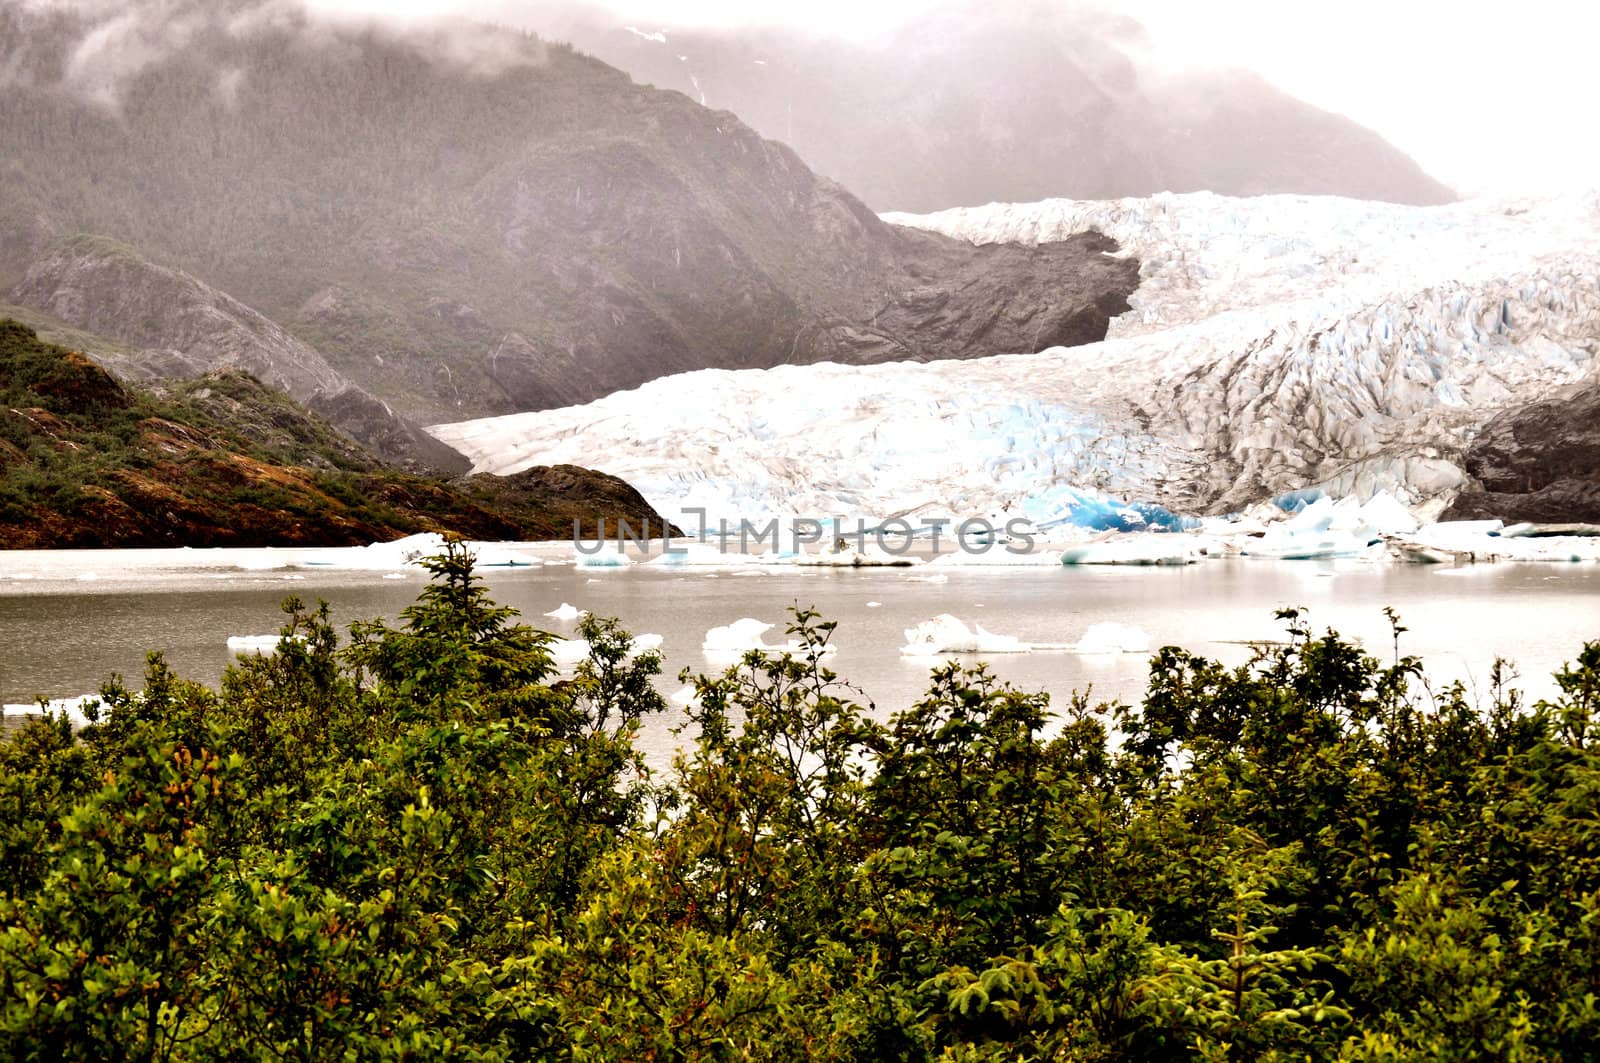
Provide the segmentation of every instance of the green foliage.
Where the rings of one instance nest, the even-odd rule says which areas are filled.
[[[1288,611],[1289,639],[1233,670],[1171,648],[1156,654],[1143,707],[1071,705],[1058,720],[1043,699],[951,663],[934,671],[926,698],[881,723],[825,665],[833,625],[796,610],[797,653],[752,653],[721,675],[700,677],[671,774],[652,775],[634,743],[643,718],[664,708],[654,685],[661,663],[607,619],[583,622],[591,656],[569,678],[556,677],[544,635],[489,600],[467,552],[454,541],[428,563],[434,580],[397,624],[357,623],[343,640],[326,610],[289,599],[279,651],[239,661],[215,692],[180,679],[153,655],[140,690],[109,682],[100,721],[75,736],[62,719],[38,719],[0,746],[0,1058],[27,1060],[372,1059],[1537,1060],[1588,1058],[1600,1039],[1600,760],[1594,754],[1600,643],[1589,643],[1557,677],[1558,698],[1529,707],[1502,686],[1480,712],[1455,687],[1429,698],[1412,690],[1419,664],[1396,651],[1387,665]]]
[[[624,516],[637,525],[661,528],[664,522],[624,483],[587,470],[563,468],[566,483],[526,495],[514,480],[485,476],[450,483],[391,468],[283,394],[234,369],[147,390],[125,388],[80,354],[42,342],[28,326],[0,317],[0,549],[172,545],[349,545],[444,529],[479,539],[565,538],[578,520],[591,528],[598,517]]]

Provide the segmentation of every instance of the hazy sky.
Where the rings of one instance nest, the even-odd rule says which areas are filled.
[[[1313,5],[1305,0],[1105,0],[1092,6],[1128,14],[1148,27],[1156,60],[1175,66],[1234,66],[1254,70],[1289,93],[1372,128],[1406,151],[1433,175],[1465,194],[1534,192],[1600,186],[1600,136],[1596,136],[1596,50],[1600,45],[1600,4],[1587,0],[1338,0]],[[723,26],[744,23],[791,25],[866,39],[928,8],[930,0],[593,0],[645,29],[669,29],[675,25]],[[419,17],[456,13],[538,27],[538,8],[552,0],[307,0],[312,8]]]

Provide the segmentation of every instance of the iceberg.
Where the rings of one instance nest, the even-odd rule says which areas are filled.
[[[1059,556],[1059,563],[1063,565],[1184,565],[1196,563],[1203,555],[1201,545],[1191,539],[1165,534],[1145,534],[1132,537],[1091,542],[1067,548]]]
[[[55,699],[31,703],[11,703],[0,705],[0,716],[64,716],[73,730],[80,730],[90,725],[88,710],[100,707],[103,701],[97,693],[72,697]]]
[[[592,553],[581,550],[576,551],[575,567],[579,569],[610,569],[631,566],[635,561],[620,548],[614,545],[607,545]]]
[[[538,567],[545,563],[539,558],[525,553],[507,549],[497,544],[485,543],[472,543],[476,567],[502,567],[507,568]]]
[[[724,654],[742,654],[750,650],[769,650],[761,638],[773,625],[754,618],[740,618],[732,624],[710,628],[707,632],[701,645],[705,652]]]
[[[1392,495],[1385,491],[1380,491],[1361,506],[1360,517],[1365,526],[1376,532],[1386,535],[1406,535],[1414,533],[1419,529],[1420,523],[1414,514]]]
[[[560,671],[571,671],[590,656],[591,646],[588,640],[557,638],[548,642],[547,649],[553,662]],[[659,651],[664,642],[664,637],[657,633],[646,633],[633,636],[628,656],[632,658],[642,653]]]
[[[691,542],[687,543],[676,543],[668,550],[646,562],[650,566],[674,568],[745,568],[786,563],[793,557],[788,554],[750,554],[734,551],[726,551],[708,543]]]
[[[1363,558],[1374,558],[1373,546],[1377,542],[1382,552],[1381,540],[1370,535],[1309,529],[1303,530],[1274,530],[1260,538],[1251,540],[1240,548],[1243,557],[1261,560],[1317,560]]]
[[[543,616],[564,621],[572,621],[583,615],[586,615],[586,611],[580,610],[566,602],[562,602],[560,606],[543,614]]]
[[[702,644],[703,653],[713,661],[731,663],[751,651],[775,653],[804,654],[808,648],[799,641],[791,640],[781,645],[769,645],[763,641],[763,635],[774,626],[769,623],[746,617],[727,625],[715,627],[708,630]],[[838,646],[831,643],[822,649],[822,657],[838,653]]]
[[[552,660],[558,668],[564,671],[573,669],[590,655],[590,645],[586,640],[558,638],[551,641],[547,647]]]
[[[798,566],[849,568],[874,567],[911,567],[917,563],[916,559],[892,553],[869,544],[857,549],[832,549],[813,554],[802,553],[794,557],[793,563]]]
[[[1059,554],[1051,550],[1014,551],[998,546],[984,551],[962,550],[940,555],[927,562],[928,566],[951,568],[1004,568],[1027,567],[1058,567],[1061,563]]]
[[[970,629],[958,618],[949,614],[940,615],[904,631],[906,643],[899,652],[905,657],[927,657],[948,654],[1004,654],[1028,652],[1034,648],[1012,636],[995,634],[976,624]]]
[[[1082,654],[1146,653],[1151,650],[1151,640],[1146,632],[1135,626],[1113,621],[1101,621],[1091,625],[1073,648],[1074,652]]]
[[[262,655],[271,655],[276,653],[285,636],[278,634],[268,635],[239,635],[229,636],[226,641],[227,649],[236,656],[252,653]],[[303,636],[291,635],[288,639],[294,641],[303,641]]]

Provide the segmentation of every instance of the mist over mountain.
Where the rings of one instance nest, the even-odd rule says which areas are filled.
[[[812,173],[793,151],[680,94],[639,85],[600,61],[526,33],[464,24],[403,33],[375,25],[315,20],[293,4],[161,4],[102,10],[94,5],[32,7],[0,4],[0,139],[9,147],[0,171],[0,289],[79,328],[135,337],[182,332],[169,321],[120,328],[61,251],[84,232],[120,242],[157,269],[178,271],[280,326],[306,365],[323,365],[412,419],[434,421],[576,403],[674,372],[823,361],[867,362],[967,357],[1098,340],[1137,283],[1138,262],[1106,256],[1116,245],[1092,232],[1039,248],[984,246],[888,226],[843,188]],[[161,318],[163,306],[145,301],[138,313]]]
[[[817,171],[838,180],[878,210],[925,211],[991,202],[1025,202],[1054,197],[1093,199],[1205,190],[1240,196],[1280,193],[1327,194],[1419,205],[1446,203],[1455,196],[1396,147],[1353,121],[1302,102],[1244,70],[1172,71],[1151,58],[1139,24],[1068,3],[931,3],[924,18],[877,39],[858,41],[772,28],[682,29],[621,25],[600,11],[576,4],[548,5],[541,17],[580,46],[642,81],[683,92],[710,106],[730,109],[763,134],[789,144]]]

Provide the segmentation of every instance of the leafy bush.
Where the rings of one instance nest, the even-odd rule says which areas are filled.
[[[108,683],[102,720],[76,736],[58,719],[37,720],[0,746],[0,1057],[23,1060],[344,1059],[1586,1059],[1600,1037],[1600,769],[1594,753],[1600,642],[1558,675],[1559,699],[1530,706],[1502,686],[1480,712],[1456,686],[1435,699],[1416,692],[1421,663],[1396,652],[1388,665],[1288,611],[1289,640],[1235,669],[1169,647],[1155,655],[1143,705],[1094,707],[1078,698],[1056,719],[1043,696],[1012,690],[981,669],[941,666],[918,704],[881,721],[822,663],[833,626],[800,609],[790,626],[801,653],[752,653],[720,676],[700,676],[673,770],[652,775],[633,742],[642,718],[664,708],[653,682],[661,665],[609,620],[585,621],[591,656],[570,679],[556,677],[544,635],[489,600],[460,545],[429,561],[434,580],[396,625],[358,622],[342,640],[327,611],[290,599],[280,651],[235,664],[216,692],[180,679],[153,656],[141,691]]]

